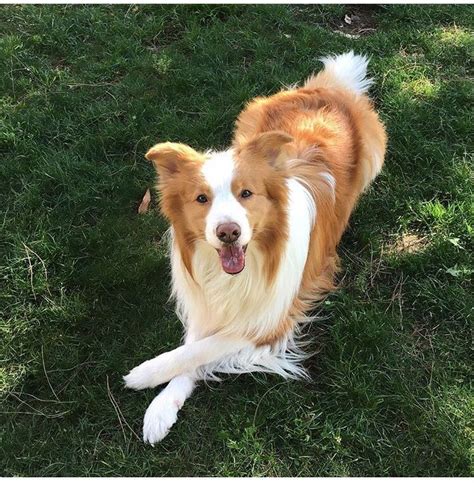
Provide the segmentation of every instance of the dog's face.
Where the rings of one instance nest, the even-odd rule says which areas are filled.
[[[153,162],[159,176],[158,188],[161,196],[161,210],[173,226],[181,249],[192,251],[196,240],[204,240],[216,249],[223,271],[233,275],[240,273],[245,268],[245,250],[252,240],[270,247],[272,237],[276,236],[275,231],[285,229],[284,212],[287,202],[286,173],[285,160],[288,156],[286,148],[293,139],[286,134],[274,131],[262,134],[237,149],[213,153],[199,153],[186,145],[174,143],[157,144],[147,152],[146,157]]]

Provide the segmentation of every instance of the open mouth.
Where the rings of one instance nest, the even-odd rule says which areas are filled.
[[[228,274],[235,275],[239,273],[244,269],[245,265],[245,254],[247,246],[242,246],[238,244],[225,244],[219,249],[217,249],[220,259],[223,270]]]

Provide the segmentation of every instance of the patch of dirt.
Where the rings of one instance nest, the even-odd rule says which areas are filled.
[[[396,254],[407,253],[409,254],[416,253],[424,249],[428,243],[427,238],[425,237],[421,237],[415,234],[405,234],[396,241],[393,245],[389,247],[389,252],[396,253]]]
[[[349,38],[358,38],[362,36],[373,34],[377,28],[377,24],[375,14],[383,8],[381,5],[347,5],[345,15],[336,23],[332,25],[333,31]]]

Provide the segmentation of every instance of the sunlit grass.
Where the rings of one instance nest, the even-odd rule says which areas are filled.
[[[170,6],[13,6],[0,8],[0,112],[0,227],[0,358],[0,456],[2,476],[180,476],[184,475],[241,476],[431,476],[472,474],[472,393],[470,389],[474,209],[472,193],[472,83],[468,77],[472,53],[472,6],[377,6],[372,12],[375,29],[352,40],[335,32],[350,6]],[[320,67],[319,56],[351,50],[370,54],[374,101],[387,126],[390,141],[385,170],[359,204],[341,244],[342,268],[339,292],[329,298],[319,311],[320,319],[309,328],[314,355],[307,363],[313,382],[289,382],[270,375],[228,377],[223,384],[202,385],[180,413],[180,419],[166,440],[153,449],[139,442],[143,413],[156,391],[136,393],[124,389],[120,377],[138,363],[177,345],[183,331],[169,303],[169,263],[161,240],[167,226],[154,210],[138,217],[136,210],[144,191],[154,183],[154,172],[142,156],[153,143],[168,140],[186,142],[200,149],[228,145],[235,118],[248,100],[300,81]]]

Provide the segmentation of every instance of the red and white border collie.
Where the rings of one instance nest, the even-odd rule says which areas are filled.
[[[322,59],[325,68],[300,87],[290,88],[270,97],[253,99],[238,117],[232,147],[225,151],[200,153],[183,144],[165,143],[155,145],[145,154],[157,169],[161,211],[170,223],[172,290],[177,306],[177,313],[185,328],[184,345],[136,366],[124,379],[127,387],[139,390],[169,383],[149,406],[144,419],[144,441],[153,444],[164,438],[177,418],[177,414],[198,380],[215,377],[215,373],[274,372],[286,377],[303,377],[307,375],[301,364],[304,354],[298,344],[299,329],[316,301],[331,289],[338,261],[336,248],[358,197],[381,170],[386,148],[386,133],[366,93],[371,83],[366,77],[367,58],[350,53]]]

